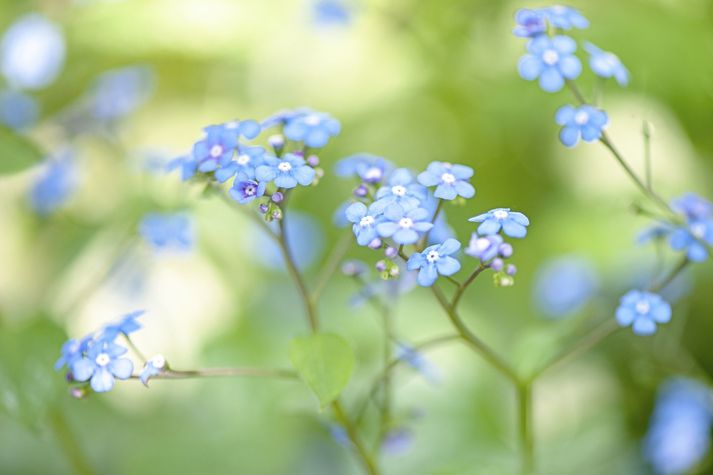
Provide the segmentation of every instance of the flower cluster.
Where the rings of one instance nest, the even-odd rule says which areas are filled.
[[[376,267],[385,279],[400,276],[398,259],[406,263],[407,271],[418,271],[417,284],[428,287],[434,284],[439,276],[449,277],[461,270],[461,264],[456,255],[462,244],[452,237],[441,213],[444,203],[462,204],[475,195],[475,189],[469,181],[475,171],[468,166],[437,161],[430,163],[424,171],[417,174],[405,168],[394,168],[385,158],[360,153],[337,162],[336,173],[341,176],[357,178],[358,184],[353,193],[355,200],[343,210],[359,245],[383,251],[386,258],[378,261]],[[496,282],[502,285],[510,285],[516,269],[513,265],[505,266],[503,261],[512,255],[512,246],[504,242],[500,232],[510,237],[524,238],[530,221],[521,213],[500,207],[470,219],[480,224],[477,233],[473,234],[470,245],[465,253],[480,260],[481,264],[498,272]],[[404,246],[412,246],[413,250],[408,257]],[[432,234],[437,234],[440,239],[431,241]]]

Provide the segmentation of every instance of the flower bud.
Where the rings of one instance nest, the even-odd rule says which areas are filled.
[[[376,270],[379,272],[383,272],[387,270],[387,264],[385,260],[379,260],[375,265]]]
[[[381,239],[377,237],[378,238],[374,238],[368,245],[369,248],[374,249],[378,249],[382,247],[382,243]]]
[[[307,160],[307,163],[312,167],[316,167],[318,166],[320,162],[318,156],[314,155],[310,155]]]
[[[516,274],[517,270],[516,266],[512,264],[508,264],[506,268],[506,272],[508,275],[513,276]]]
[[[267,204],[263,203],[262,203],[259,205],[259,209],[260,213],[265,214],[268,212],[269,208]]]
[[[385,249],[385,256],[391,259],[395,258],[398,254],[398,249],[394,247],[390,246]]]
[[[493,259],[490,265],[490,266],[494,271],[498,272],[502,270],[504,266],[504,264],[503,260],[499,258],[494,258],[496,259]]]
[[[498,252],[503,258],[507,258],[511,257],[513,253],[513,249],[511,244],[507,243],[504,243],[499,246],[498,251]]]
[[[354,196],[359,197],[363,197],[367,196],[369,191],[367,187],[367,186],[362,183],[356,188],[355,188],[353,192]]]
[[[273,193],[271,197],[271,200],[275,203],[279,203],[283,201],[284,197],[283,193],[278,191],[274,193]]]

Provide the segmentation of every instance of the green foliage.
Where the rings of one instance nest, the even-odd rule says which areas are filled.
[[[26,138],[21,136],[4,126],[0,126],[0,175],[15,173],[22,171],[32,166],[41,161],[44,155],[42,151],[33,142]]]
[[[302,378],[318,397],[321,406],[324,407],[337,398],[340,393],[346,386],[351,376],[354,365],[354,354],[352,349],[342,337],[334,334],[325,333],[296,338],[291,342],[289,350],[290,360]]]

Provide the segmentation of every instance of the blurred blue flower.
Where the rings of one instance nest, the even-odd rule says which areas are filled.
[[[396,348],[395,357],[407,364],[422,375],[424,379],[433,384],[437,384],[441,382],[441,374],[438,368],[434,365],[420,352],[411,346],[402,342],[398,342]]]
[[[687,473],[703,460],[710,447],[710,433],[713,409],[711,392],[709,388],[695,380],[677,377],[667,380],[659,390],[654,411],[650,421],[649,429],[643,442],[643,454],[652,465],[656,473],[666,475],[680,475]]]
[[[515,14],[516,27],[512,30],[515,36],[526,38],[531,38],[543,34],[547,31],[546,16],[542,10],[520,9]]]
[[[381,220],[380,214],[374,211],[373,206],[368,208],[363,203],[355,202],[345,209],[345,215],[348,221],[353,223],[352,229],[357,241],[360,246],[365,246],[378,236],[376,226]]]
[[[335,136],[339,133],[341,128],[340,123],[329,115],[325,113],[310,111],[287,120],[284,129],[284,134],[288,139],[299,142],[303,142],[306,146],[314,148],[320,148],[325,146],[328,142],[330,137]]]
[[[528,44],[528,54],[520,59],[518,67],[519,73],[522,78],[528,80],[533,80],[539,77],[539,85],[545,92],[556,92],[562,89],[565,83],[565,79],[572,80],[577,78],[581,72],[581,62],[574,54],[576,50],[576,43],[572,38],[560,35],[550,38],[542,35],[532,39]]]
[[[703,262],[708,258],[709,252],[705,245],[713,246],[713,219],[691,222],[685,227],[678,227],[671,232],[669,236],[669,244],[672,249],[676,251],[685,251],[688,259],[694,262]]]
[[[40,110],[38,103],[33,97],[18,91],[8,90],[4,90],[0,92],[0,123],[8,127],[18,131],[24,130],[34,125],[38,121]]]
[[[672,209],[676,212],[685,216],[688,221],[699,221],[713,218],[713,203],[702,197],[694,193],[690,192],[672,200],[670,204]]]
[[[498,234],[480,236],[476,233],[472,233],[468,247],[464,250],[465,254],[472,256],[481,260],[481,262],[486,262],[498,256],[500,247],[503,243],[503,238]]]
[[[148,388],[148,381],[152,378],[157,376],[164,372],[166,368],[166,361],[163,355],[157,354],[152,357],[146,362],[139,375],[139,378],[144,385]]]
[[[204,139],[194,144],[193,151],[193,158],[196,162],[198,171],[203,172],[212,172],[222,166],[228,166],[238,145],[237,136],[231,131],[221,127],[209,126],[204,129],[206,135]]]
[[[589,21],[577,10],[571,7],[559,5],[555,5],[541,10],[546,16],[548,21],[553,27],[568,30],[573,28],[584,29],[589,26]]]
[[[590,55],[589,63],[592,70],[597,76],[604,78],[610,78],[614,77],[621,86],[627,86],[629,79],[629,72],[616,55],[610,52],[604,51],[588,41],[583,47]]]
[[[569,105],[565,105],[557,111],[555,119],[558,124],[563,126],[560,132],[560,140],[566,147],[572,147],[576,145],[581,137],[585,142],[591,142],[599,139],[602,135],[603,130],[608,122],[608,117],[605,112],[589,105],[584,105],[577,107]]]
[[[74,363],[71,368],[72,377],[77,381],[82,382],[89,380],[91,388],[96,392],[103,392],[110,391],[113,387],[116,379],[126,380],[131,376],[133,369],[133,363],[127,358],[120,357],[127,352],[127,349],[114,343],[105,341],[95,341],[88,349],[85,356]]]
[[[298,117],[309,114],[311,110],[307,108],[300,108],[293,110],[285,109],[277,112],[265,119],[260,123],[261,127],[265,129],[275,126],[284,126],[288,122]]]
[[[477,229],[477,232],[482,235],[489,235],[496,234],[502,230],[508,236],[514,238],[522,238],[526,236],[529,223],[529,219],[522,213],[512,211],[508,208],[497,208],[471,218],[467,221],[481,223]]]
[[[316,24],[322,26],[329,26],[333,25],[342,26],[348,25],[352,19],[352,13],[348,5],[342,0],[315,0],[313,4],[313,19]]]
[[[255,171],[255,176],[258,181],[263,182],[274,182],[277,187],[288,189],[296,187],[298,185],[307,186],[311,184],[315,177],[316,173],[314,169],[306,164],[304,159],[300,156],[292,153],[288,153],[279,158],[267,155],[264,156],[264,164],[257,167]]]
[[[429,164],[426,170],[418,175],[418,182],[427,187],[437,186],[433,194],[437,198],[447,200],[452,200],[459,196],[466,198],[470,198],[474,196],[475,190],[468,180],[473,176],[473,169],[463,165],[455,165],[445,162],[434,161]]]
[[[373,184],[381,182],[388,173],[392,170],[393,166],[391,163],[382,157],[368,154],[360,153],[345,158],[338,161],[335,167],[335,172],[337,176],[345,177],[356,176],[363,180],[364,182]]]
[[[92,335],[89,335],[78,341],[74,339],[70,339],[64,343],[61,349],[61,355],[54,365],[55,370],[59,370],[65,366],[70,369],[75,362],[81,359],[84,354],[87,350],[92,339]]]
[[[112,121],[127,116],[147,101],[153,92],[154,84],[154,73],[148,66],[130,66],[124,68],[108,71],[100,75],[94,82],[88,98],[91,116],[101,121]]]
[[[538,310],[548,317],[559,318],[578,312],[595,295],[599,286],[599,280],[596,272],[590,260],[576,256],[563,256],[548,261],[541,266],[535,278],[533,297]]]
[[[395,170],[390,174],[387,185],[382,186],[377,192],[375,206],[379,209],[385,209],[390,205],[395,204],[399,205],[406,210],[410,210],[418,207],[426,195],[426,189],[415,181],[413,176],[410,171],[404,168],[400,168]]]
[[[414,208],[407,211],[399,205],[394,204],[387,207],[384,213],[382,221],[376,225],[376,230],[381,237],[392,238],[395,243],[402,245],[415,244],[423,233],[428,232],[433,226],[429,219],[430,212],[423,208]]]
[[[660,295],[645,291],[631,290],[622,297],[619,306],[616,311],[616,320],[621,327],[632,326],[634,333],[638,335],[650,335],[655,333],[657,324],[667,323],[671,318],[671,307]]]
[[[142,325],[136,320],[140,317],[145,314],[145,310],[138,310],[125,315],[116,323],[106,325],[96,340],[98,341],[113,342],[118,336],[122,334],[126,336],[141,329]]]
[[[351,447],[351,441],[344,427],[338,424],[334,423],[327,424],[327,426],[331,436],[336,443],[342,446],[347,448]]]
[[[396,428],[391,430],[386,434],[382,443],[382,449],[385,454],[393,456],[403,454],[409,451],[413,447],[414,437],[412,432],[405,428]]]
[[[460,243],[454,239],[449,239],[441,244],[430,246],[420,253],[415,253],[411,255],[407,263],[407,268],[409,271],[419,269],[417,280],[418,284],[425,287],[432,286],[440,275],[447,276],[451,276],[460,270],[461,266],[458,260],[450,256],[460,249]]]
[[[172,249],[177,250],[188,250],[193,246],[194,236],[192,222],[189,216],[184,213],[147,213],[140,222],[139,231],[144,240],[156,250]]]
[[[32,185],[29,191],[29,199],[30,205],[39,215],[48,215],[63,206],[77,188],[78,180],[78,170],[74,158],[74,150],[67,149],[59,152],[53,157],[47,159],[41,167],[42,171]]]
[[[323,230],[318,221],[308,214],[291,209],[283,218],[287,236],[288,248],[299,269],[303,270],[315,263],[322,253],[325,239]],[[266,235],[264,230],[256,228],[252,236],[250,257],[259,263],[270,269],[285,272],[284,260],[280,249],[273,239]],[[274,221],[268,224],[276,231],[278,226],[278,222]]]
[[[222,124],[207,126],[207,130],[215,131],[224,130],[234,134],[236,138],[244,137],[247,139],[254,139],[261,133],[261,125],[257,121],[250,119],[242,120],[234,119],[236,120],[229,121]]]
[[[7,30],[0,45],[0,69],[12,87],[22,89],[39,89],[50,85],[57,77],[64,63],[65,57],[65,42],[63,34],[59,27],[42,15],[35,13],[30,13],[16,20]]]

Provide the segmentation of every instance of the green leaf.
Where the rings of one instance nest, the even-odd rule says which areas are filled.
[[[325,333],[296,338],[291,342],[289,350],[290,360],[301,377],[317,396],[322,407],[326,406],[336,398],[346,386],[351,376],[354,365],[354,354],[348,343],[338,335]]]
[[[10,129],[6,127],[0,126],[0,174],[7,174],[16,173],[24,170],[41,161],[44,155],[40,149],[30,140],[14,132]]]

